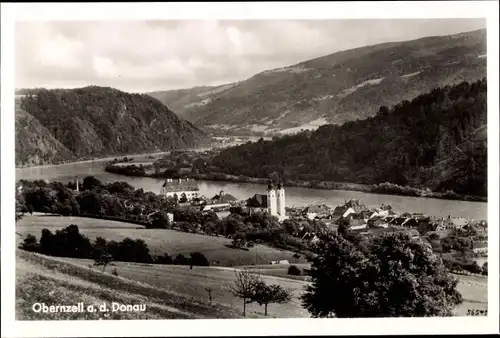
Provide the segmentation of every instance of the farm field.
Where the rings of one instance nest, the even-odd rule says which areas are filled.
[[[127,237],[134,239],[143,239],[153,254],[159,254],[167,253],[171,255],[182,254],[186,255],[198,251],[205,255],[212,265],[218,260],[220,266],[236,266],[258,264],[267,264],[272,260],[287,260],[292,263],[299,262],[305,262],[304,258],[297,259],[293,257],[294,253],[289,251],[281,250],[262,245],[256,245],[247,251],[225,247],[232,242],[224,237],[208,236],[161,229],[145,229],[138,225],[121,222],[77,217],[49,216],[34,214],[33,216],[27,215],[17,223],[16,230],[18,242],[22,241],[21,237],[30,234],[35,235],[39,240],[42,229],[46,228],[53,232],[73,224],[78,226],[81,233],[93,240],[98,237],[102,237],[108,240],[120,241]]]
[[[115,269],[119,276],[136,282],[159,288],[170,294],[184,295],[196,299],[200,302],[209,304],[208,292],[204,289],[210,286],[213,304],[217,304],[231,309],[240,315],[242,310],[242,300],[233,296],[225,287],[229,283],[235,280],[235,274],[237,269],[225,267],[195,267],[191,270],[188,266],[166,265],[157,265],[122,262],[113,262],[111,266],[106,267],[106,275],[111,275],[111,271]],[[293,300],[287,304],[269,304],[268,309],[268,317],[290,318],[309,317],[308,312],[302,308],[298,297],[303,291],[305,285],[303,282],[290,279],[271,276],[260,276],[269,284],[279,284],[283,287],[293,289]],[[81,266],[81,268],[91,270],[87,267],[93,264],[93,260],[68,258],[57,258],[59,261],[74,265]],[[264,315],[264,308],[256,304],[247,304],[247,317],[260,317]],[[100,268],[94,267],[91,271],[100,272]]]
[[[81,262],[74,262],[18,250],[16,254],[16,320],[111,319],[184,319],[207,318],[237,318],[241,316],[238,312],[218,304],[209,304],[185,294],[181,295],[171,291],[164,286],[156,287],[114,275],[84,266]],[[81,301],[86,306],[91,305],[98,306],[104,303],[110,308],[112,303],[146,305],[146,310],[142,312],[81,312],[37,313],[31,310],[35,302],[44,303],[48,306],[53,305],[75,305]]]
[[[307,276],[291,276],[287,274],[290,265],[284,264],[270,265],[271,260],[287,260],[301,269],[310,269],[310,264],[293,259],[293,253],[259,245],[247,251],[231,249],[225,246],[230,240],[223,238],[184,233],[171,230],[145,230],[136,225],[120,222],[86,218],[34,215],[25,217],[17,223],[16,231],[19,235],[34,234],[38,239],[44,227],[53,231],[77,223],[81,232],[92,239],[100,236],[110,240],[120,240],[126,237],[145,240],[153,253],[159,254],[166,252],[172,255],[181,253],[187,255],[195,251],[203,253],[213,265],[215,260],[220,260],[220,265],[247,268],[263,277],[269,283],[276,283],[293,289],[296,297],[305,288]],[[195,267],[191,271],[189,267],[168,265],[153,265],[119,262],[115,263],[119,276],[165,290],[183,295],[187,295],[199,300],[208,301],[208,294],[204,287],[209,286],[213,289],[212,294],[213,302],[241,311],[240,302],[224,289],[225,282],[235,279],[235,269],[228,267]],[[61,299],[79,299],[85,296],[84,292],[69,286],[73,283],[73,279],[40,267],[32,261],[25,261],[16,266],[18,282],[27,293],[42,294],[48,289],[67,290],[60,295]],[[487,309],[487,278],[479,276],[455,275],[459,280],[458,290],[462,294],[464,302],[454,310],[456,315],[465,316],[469,309]],[[270,304],[269,315],[283,317],[308,317],[307,311],[301,307],[298,298],[294,297],[292,303],[284,305]],[[66,262],[87,270],[92,261],[66,258],[52,258],[46,258]],[[250,304],[248,310],[255,315],[262,315],[262,310],[257,304]],[[96,288],[94,284],[85,279],[77,284],[84,287]],[[115,277],[105,273],[106,278]],[[108,267],[106,271],[111,271],[112,267]],[[99,273],[95,267],[92,271]],[[18,235],[18,243],[22,239]]]
[[[453,275],[459,279],[458,290],[462,295],[463,299],[463,303],[455,309],[455,314],[459,316],[463,316],[467,315],[467,310],[471,309],[472,310],[482,310],[488,308],[488,281],[487,277],[472,276],[462,275]]]
[[[298,263],[296,264],[281,264],[269,265],[271,264],[263,265],[253,265],[238,267],[239,268],[246,268],[257,274],[260,274],[268,276],[273,276],[286,278],[295,280],[304,281],[309,281],[310,279],[309,277],[304,275],[298,276],[288,274],[288,270],[291,265],[295,265],[297,267],[302,270],[305,269],[310,269],[310,263]]]

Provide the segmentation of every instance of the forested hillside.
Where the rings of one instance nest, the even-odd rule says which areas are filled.
[[[159,151],[188,147],[194,147],[206,140],[206,135],[190,123],[179,118],[159,101],[147,95],[126,93],[112,88],[90,86],[82,88],[65,90],[61,89],[51,90],[42,89],[23,91],[17,99],[16,130],[16,165],[27,165],[57,163],[68,160],[92,158],[112,155]],[[57,147],[44,142],[49,149],[45,149],[46,156],[38,156],[36,150],[40,137],[57,141]],[[30,133],[25,130],[35,129],[39,131]]]
[[[457,193],[483,196],[487,196],[487,150],[486,135],[487,113],[487,83],[484,79],[472,83],[464,82],[457,85],[437,88],[410,101],[403,101],[390,109],[384,106],[380,107],[377,115],[363,120],[350,121],[341,126],[335,125],[325,125],[313,132],[308,131],[295,135],[276,138],[272,141],[260,141],[227,149],[214,158],[212,163],[227,174],[244,175],[254,177],[270,177],[275,172],[281,174],[284,179],[337,181],[370,184],[387,182],[442,191],[452,190]]]

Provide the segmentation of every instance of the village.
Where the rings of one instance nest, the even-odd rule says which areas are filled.
[[[280,224],[295,224],[295,230],[291,235],[313,245],[320,241],[321,236],[327,233],[338,232],[340,227],[345,227],[352,234],[367,237],[382,232],[405,233],[415,240],[439,241],[451,236],[464,235],[470,239],[469,249],[478,257],[487,257],[487,222],[482,220],[470,220],[450,216],[446,217],[438,217],[428,216],[422,213],[412,213],[408,212],[396,213],[390,205],[382,205],[378,208],[368,207],[356,199],[346,200],[344,204],[333,207],[324,204],[312,205],[303,208],[286,206],[285,188],[281,183],[268,185],[267,194],[256,194],[244,200],[239,200],[229,193],[222,190],[217,194],[209,198],[200,195],[195,180],[188,178],[166,179],[160,194],[176,200],[178,208],[183,209],[195,208],[204,213],[214,212],[221,218],[227,216],[233,212],[250,214],[255,213],[264,213],[276,217]],[[168,216],[174,230],[182,230],[175,225],[174,213],[169,212]],[[194,231],[198,233],[205,234],[199,224]],[[311,231],[311,223],[321,225],[315,228],[320,231]],[[152,212],[148,217],[154,217],[156,212]],[[280,261],[272,261],[273,265]]]

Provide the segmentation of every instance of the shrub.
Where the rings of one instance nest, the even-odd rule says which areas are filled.
[[[202,254],[198,252],[193,252],[195,253],[191,253],[190,262],[191,265],[196,266],[208,266],[210,265],[208,259]]]
[[[302,275],[302,271],[297,266],[293,265],[291,265],[288,269],[288,274],[291,275],[299,276]]]
[[[19,246],[20,249],[33,252],[39,252],[40,250],[40,245],[38,244],[36,236],[34,236],[30,234],[28,234],[24,239],[22,243]]]

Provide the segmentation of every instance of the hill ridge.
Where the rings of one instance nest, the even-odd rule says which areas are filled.
[[[75,160],[82,160],[100,157],[162,151],[174,149],[197,147],[208,140],[207,135],[191,123],[180,118],[158,100],[146,94],[131,94],[115,88],[92,85],[73,89],[26,89],[18,91],[16,97],[16,166],[54,164]],[[45,147],[37,152],[39,142],[44,142]],[[29,122],[25,117],[29,116]]]
[[[391,106],[437,87],[468,81],[476,81],[486,76],[486,59],[479,56],[486,55],[486,29],[448,35],[424,37],[407,41],[389,42],[339,51],[283,67],[261,71],[246,79],[232,83],[200,89],[181,89],[148,93],[174,109],[181,116],[210,132],[225,134],[235,134],[272,135],[297,132],[301,129],[316,129],[318,123],[310,123],[322,119],[321,124],[338,124],[375,115],[379,106]]]

